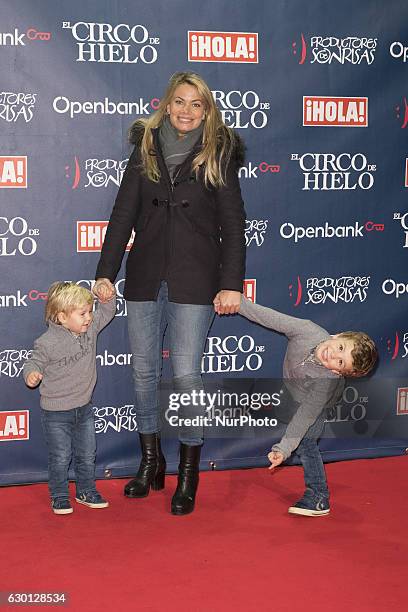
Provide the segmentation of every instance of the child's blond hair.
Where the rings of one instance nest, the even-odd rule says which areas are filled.
[[[49,287],[45,316],[46,323],[51,321],[59,325],[58,313],[62,312],[67,315],[75,309],[87,304],[92,305],[94,300],[91,291],[72,282],[55,282]]]

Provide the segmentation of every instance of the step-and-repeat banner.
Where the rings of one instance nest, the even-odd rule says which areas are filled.
[[[36,338],[45,331],[44,310],[47,288],[55,280],[71,280],[91,289],[110,211],[131,150],[125,135],[133,119],[153,114],[172,74],[183,69],[198,72],[208,82],[226,124],[239,132],[247,147],[245,164],[239,172],[247,214],[246,231],[247,252],[246,295],[256,302],[320,324],[331,333],[350,329],[365,330],[377,342],[381,361],[369,380],[348,380],[342,400],[329,413],[321,447],[326,460],[399,454],[408,446],[408,364],[407,273],[408,221],[408,88],[408,6],[404,0],[330,3],[320,0],[286,2],[211,0],[201,5],[189,0],[134,2],[127,0],[3,0],[0,9],[0,143],[0,312],[0,479],[3,484],[46,480],[47,454],[41,431],[38,390],[26,389],[21,371]],[[267,425],[267,415],[272,416],[287,340],[237,316],[217,318],[210,331],[202,362],[203,379],[214,394],[230,393],[231,405],[219,407],[220,428],[209,432],[203,452],[202,469],[265,465],[265,453],[280,434],[279,425]],[[99,477],[132,474],[139,458],[131,372],[131,358],[126,329],[127,306],[123,298],[124,267],[115,281],[118,297],[116,318],[99,336],[97,356],[98,381],[93,398],[98,447],[97,469]],[[163,353],[163,413],[170,424],[171,371],[165,342]],[[170,469],[176,469],[177,441],[169,426],[164,441]]]

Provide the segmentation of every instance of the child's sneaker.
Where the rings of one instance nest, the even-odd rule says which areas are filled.
[[[75,498],[78,503],[85,505],[91,508],[105,508],[109,506],[109,503],[96,491],[89,491],[80,494]]]
[[[73,512],[73,509],[68,498],[53,498],[51,504],[52,509],[55,514],[69,514]]]
[[[302,499],[297,502],[292,506],[288,510],[289,513],[306,516],[322,516],[330,514],[330,508],[328,500],[324,499],[321,499],[317,501],[303,497]]]

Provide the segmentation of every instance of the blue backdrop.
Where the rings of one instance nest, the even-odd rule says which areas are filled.
[[[125,134],[133,119],[153,113],[171,75],[178,70],[195,70],[207,80],[228,126],[235,127],[246,142],[248,156],[240,174],[247,215],[247,295],[258,302],[294,315],[312,319],[333,333],[346,329],[363,329],[377,341],[381,362],[368,381],[349,381],[342,402],[330,412],[322,447],[326,460],[402,453],[408,445],[408,409],[405,359],[408,353],[406,250],[408,246],[407,172],[408,94],[405,83],[408,66],[408,8],[404,0],[330,3],[318,0],[309,2],[208,0],[201,5],[189,0],[134,2],[127,0],[71,1],[3,0],[0,10],[0,115],[1,137],[0,170],[0,297],[1,319],[0,358],[0,479],[3,484],[46,480],[46,452],[39,419],[39,392],[26,389],[20,372],[36,337],[44,332],[45,292],[54,280],[72,280],[91,288],[106,225],[130,150]],[[132,474],[138,462],[137,425],[134,413],[129,348],[126,331],[126,305],[122,297],[123,267],[117,278],[118,315],[98,340],[98,382],[93,399],[97,429],[99,477]],[[210,330],[202,371],[210,387],[247,394],[278,387],[286,340],[237,316],[217,318]],[[211,434],[203,450],[202,469],[266,464],[265,453],[279,434],[278,428],[242,427]],[[172,435],[165,439],[169,468],[176,468],[176,439]],[[169,384],[168,353],[164,350],[163,408],[168,404]]]

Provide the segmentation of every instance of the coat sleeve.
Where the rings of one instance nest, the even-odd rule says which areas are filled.
[[[25,382],[27,382],[27,378],[30,373],[36,371],[44,374],[45,369],[50,360],[48,353],[47,348],[44,342],[40,338],[34,341],[34,347],[31,355],[29,359],[25,362],[23,370],[23,377]]]
[[[140,186],[140,169],[138,165],[138,152],[136,147],[135,147],[128,161],[115,202],[110,218],[102,250],[95,277],[97,278],[107,278],[113,283],[121,265],[126,246],[130,237],[137,215],[140,204],[139,192]]]
[[[245,257],[246,253],[245,240],[245,212],[238,177],[238,165],[235,159],[231,159],[226,172],[226,184],[215,192],[218,219],[221,233],[221,254],[220,289],[237,291],[242,292],[245,272]]]

